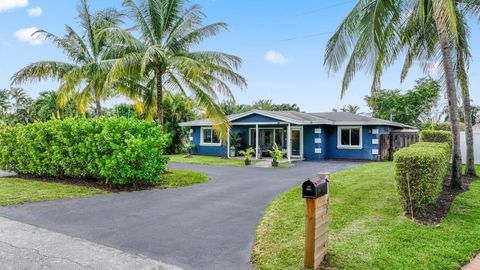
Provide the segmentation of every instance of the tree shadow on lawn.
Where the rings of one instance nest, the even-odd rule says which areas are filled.
[[[180,172],[189,172],[187,171],[177,170],[173,170],[169,169],[163,173],[158,183],[154,184],[120,185],[113,185],[110,183],[102,183],[101,180],[92,178],[79,178],[57,177],[35,176],[37,175],[20,174],[13,176],[5,177],[8,178],[13,178],[37,181],[51,183],[57,183],[69,185],[73,185],[86,187],[93,188],[105,191],[109,193],[131,192],[136,191],[148,190],[157,189],[164,189],[169,188],[168,180],[164,179],[169,177],[174,176]],[[193,181],[192,185],[193,184],[203,182],[203,179],[199,179],[198,181]],[[190,173],[201,174],[196,172],[192,172]],[[185,185],[191,185],[186,182]]]

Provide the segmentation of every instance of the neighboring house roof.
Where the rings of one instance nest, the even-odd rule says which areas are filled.
[[[399,123],[350,113],[344,112],[334,112],[310,113],[291,111],[274,111],[252,110],[244,113],[229,115],[228,120],[234,125],[236,120],[255,114],[276,119],[282,122],[298,125],[311,125],[315,124],[338,125],[381,125],[405,128],[413,128],[413,127]],[[203,119],[180,123],[181,126],[208,126],[213,124],[210,119]]]

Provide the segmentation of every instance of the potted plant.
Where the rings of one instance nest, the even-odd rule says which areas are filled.
[[[281,161],[286,152],[286,150],[283,150],[279,149],[277,145],[274,145],[273,150],[269,150],[269,152],[272,158],[273,158],[272,163],[272,167],[278,167],[279,163],[279,161]]]
[[[251,161],[252,157],[255,152],[253,149],[254,148],[249,147],[244,151],[239,151],[239,154],[243,155],[245,158],[245,164],[246,166],[251,165]]]
[[[231,153],[231,157],[235,157],[236,155],[236,151],[242,148],[242,140],[241,133],[237,132],[236,132],[232,134],[231,141],[231,147],[230,151]]]

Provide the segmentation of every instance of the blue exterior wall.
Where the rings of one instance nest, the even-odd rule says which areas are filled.
[[[191,141],[192,144],[196,145],[195,149],[193,150],[193,154],[205,155],[218,156],[226,156],[227,151],[226,150],[226,145],[218,146],[204,146],[200,145],[200,140],[201,136],[200,135],[201,127],[192,127],[193,132],[190,136],[192,140]]]
[[[232,121],[232,124],[239,123],[256,123],[275,122],[281,122],[280,120],[264,116],[256,114],[254,114]]]
[[[380,129],[384,132],[388,129],[382,129],[376,126],[362,126],[362,149],[339,149],[337,146],[338,141],[337,140],[338,126],[327,126],[327,158],[342,159],[351,159],[374,160],[378,160],[379,156],[378,154],[373,154],[372,150],[376,149],[380,154],[380,146],[379,142],[380,136]],[[373,134],[373,129],[378,129],[378,134]],[[374,139],[378,141],[375,145],[373,142]]]
[[[303,127],[303,148],[305,160],[321,160],[326,158],[339,159],[350,159],[373,160],[378,160],[380,155],[372,153],[372,150],[377,150],[380,154],[380,134],[389,134],[392,128],[384,126],[362,126],[362,149],[339,149],[337,146],[337,136],[338,130],[337,126],[321,125],[308,125]],[[191,133],[192,142],[196,147],[193,153],[203,155],[225,156],[227,152],[226,145],[218,146],[200,146],[200,127],[192,127],[193,133]],[[253,125],[232,126],[232,134],[236,132],[240,133],[242,138],[244,147],[249,147],[249,129],[256,127]],[[285,128],[287,125],[276,125],[274,126],[261,126],[261,128]],[[253,122],[260,122],[258,117],[264,116],[255,116],[250,119]],[[314,133],[317,128],[321,128],[321,133]],[[316,153],[315,148],[320,149],[321,153]],[[318,138],[322,141],[319,143],[314,140]],[[286,142],[286,134],[284,134],[284,142]],[[378,134],[373,133],[377,128]],[[273,120],[268,118],[267,123]]]
[[[327,158],[327,145],[325,127],[323,126],[303,126],[303,140],[304,160],[319,160]],[[316,153],[314,149],[320,149],[321,153]],[[315,129],[320,129],[320,133],[315,133]],[[316,143],[316,139],[320,139],[321,141],[320,143]]]

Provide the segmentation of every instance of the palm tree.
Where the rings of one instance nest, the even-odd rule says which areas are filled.
[[[163,101],[164,91],[180,92],[187,96],[187,90],[198,104],[205,109],[206,115],[225,127],[221,130],[226,130],[226,117],[218,103],[218,95],[222,95],[230,99],[234,99],[228,82],[241,87],[246,87],[246,80],[236,72],[242,62],[240,58],[226,53],[211,51],[200,51],[192,52],[191,48],[209,37],[214,36],[228,27],[225,23],[218,23],[203,25],[204,16],[199,7],[195,5],[185,8],[185,0],[143,0],[138,6],[133,0],[124,0],[123,4],[127,9],[128,13],[135,22],[135,29],[141,35],[138,39],[126,30],[117,29],[109,33],[123,44],[128,44],[124,47],[127,54],[115,63],[108,79],[109,85],[115,85],[119,79],[127,79],[131,85],[136,82],[141,82],[142,89],[137,88],[123,87],[127,92],[122,92],[127,96],[136,96],[136,92],[146,93],[143,100],[147,100],[150,106],[154,105],[157,120],[160,125],[164,123]]]
[[[3,116],[7,114],[8,110],[10,107],[9,97],[9,93],[7,89],[2,89],[4,90],[0,90],[0,116]]]
[[[74,117],[76,114],[75,104],[71,101],[64,106],[60,106],[57,104],[58,94],[53,91],[45,91],[40,93],[38,98],[32,104],[30,113],[32,120],[37,121],[45,121],[53,119],[62,119],[68,117]]]
[[[461,159],[459,141],[459,120],[457,106],[456,83],[456,76],[453,61],[459,59],[457,51],[464,52],[459,41],[459,29],[463,24],[457,21],[462,18],[456,8],[456,1],[451,0],[441,1],[428,0],[424,1],[372,0],[364,0],[358,2],[329,41],[326,50],[325,64],[330,71],[337,71],[341,68],[344,61],[348,58],[341,92],[343,96],[355,74],[362,69],[373,74],[372,90],[374,93],[379,89],[381,76],[384,70],[393,64],[402,52],[406,52],[406,57],[401,76],[402,81],[415,60],[425,61],[434,59],[443,63],[443,76],[449,104],[449,111],[452,127],[453,138],[452,165],[452,187],[461,188]],[[438,54],[440,58],[435,59]]]
[[[19,110],[29,97],[28,96],[24,89],[20,88],[10,88],[12,89],[8,90],[8,96],[12,99],[13,103],[14,110]]]
[[[64,105],[71,99],[75,99],[77,107],[82,114],[85,114],[89,104],[94,102],[95,106],[95,112],[97,116],[101,116],[101,101],[111,96],[112,93],[110,89],[104,86],[106,77],[111,67],[111,59],[116,56],[113,49],[114,47],[109,41],[108,37],[102,33],[106,29],[118,26],[121,22],[121,14],[112,9],[103,10],[92,15],[86,0],[81,0],[78,8],[80,24],[84,33],[78,34],[71,26],[66,25],[66,33],[62,38],[42,30],[38,32],[54,43],[63,50],[71,61],[71,63],[60,62],[56,61],[44,61],[33,63],[14,74],[12,78],[12,85],[15,85],[27,82],[35,82],[47,79],[54,79],[60,82],[60,86],[58,90],[59,95],[58,100],[59,104]]]
[[[340,110],[340,111],[345,112],[354,113],[352,114],[357,114],[360,109],[360,107],[357,107],[359,106],[348,104],[350,105],[344,105]]]

